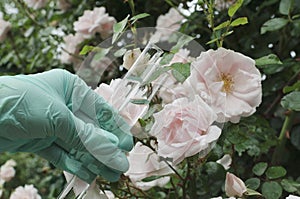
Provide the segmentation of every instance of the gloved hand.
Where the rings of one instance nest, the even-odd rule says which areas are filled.
[[[61,69],[54,69],[47,72],[31,75],[4,76],[0,77],[0,151],[18,152],[16,151],[35,153],[50,161],[53,165],[68,172],[76,175],[83,180],[90,183],[99,175],[110,181],[117,181],[122,173],[128,170],[129,165],[124,152],[130,150],[133,146],[133,142],[129,127],[126,123],[106,101],[87,86],[79,77]]]

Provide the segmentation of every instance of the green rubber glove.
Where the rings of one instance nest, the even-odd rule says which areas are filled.
[[[54,69],[47,72],[33,75],[0,76],[0,151],[19,152],[33,152],[43,157],[49,161],[55,166],[70,173],[74,174],[86,182],[90,183],[99,175],[110,181],[117,181],[122,173],[128,170],[129,165],[125,153],[126,151],[130,151],[133,146],[133,140],[131,135],[129,126],[105,100],[84,83],[79,77],[61,69]]]

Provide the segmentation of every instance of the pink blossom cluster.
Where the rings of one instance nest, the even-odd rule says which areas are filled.
[[[179,30],[181,26],[181,24],[184,18],[175,8],[171,8],[165,15],[160,15],[157,20],[156,23],[156,31],[153,36],[152,39],[155,41],[167,41],[172,34],[173,33]]]
[[[168,76],[157,95],[162,98],[163,102],[161,110],[153,114],[154,122],[149,132],[150,135],[156,138],[156,143],[152,143],[152,147],[144,145],[140,142],[136,143],[135,147],[128,155],[130,166],[129,170],[125,173],[131,180],[133,184],[141,189],[146,190],[154,186],[163,186],[170,180],[166,175],[173,173],[169,166],[175,167],[186,158],[197,154],[201,157],[205,156],[213,147],[221,134],[221,128],[214,123],[221,123],[229,121],[234,122],[238,122],[240,118],[249,116],[255,112],[261,101],[261,77],[259,72],[255,66],[254,60],[246,56],[228,49],[221,48],[202,52],[200,56],[195,59],[189,57],[189,51],[184,49],[175,54],[169,66],[173,63],[187,63],[191,62],[191,72],[189,77],[182,83],[177,81],[171,72],[167,72]],[[122,79],[112,80],[110,85],[102,84],[96,91],[115,107],[122,102],[126,95],[123,96],[121,91],[126,92],[126,87],[120,83]],[[133,105],[121,113],[130,125],[133,126],[145,111],[141,105]],[[236,180],[233,176],[228,174],[226,188],[229,195],[242,195],[245,189],[241,180]],[[227,170],[231,163],[231,157],[228,154],[218,161]],[[133,64],[140,52],[136,50],[124,55],[131,56],[130,64]],[[143,179],[150,176],[165,176],[146,183]],[[117,88],[122,86],[122,90]],[[138,54],[133,56],[134,52]]]
[[[5,182],[9,182],[15,175],[16,172],[14,168],[16,166],[16,162],[14,160],[10,159],[11,160],[7,160],[0,168],[0,198],[3,192],[3,187],[5,183]]]
[[[248,117],[254,113],[261,102],[262,98],[261,81],[261,75],[259,71],[255,66],[255,61],[252,59],[240,53],[230,50],[222,48],[215,50],[210,50],[204,52],[191,63],[191,74],[182,84],[178,84],[173,90],[175,94],[171,100],[175,100],[173,98],[184,97],[192,98],[196,95],[200,95],[203,100],[210,105],[218,117],[216,121],[221,122],[225,122],[230,121],[234,123],[238,123],[241,117]]]
[[[72,63],[75,67],[79,65],[82,61],[77,57],[79,56],[80,44],[86,39],[94,37],[98,32],[103,39],[104,39],[111,35],[113,31],[113,26],[116,22],[115,18],[110,16],[106,13],[106,9],[103,7],[97,7],[92,10],[85,10],[82,16],[78,18],[78,20],[73,23],[75,34],[70,34],[64,37],[63,50],[60,59],[63,63]],[[97,65],[104,65],[100,61]]]

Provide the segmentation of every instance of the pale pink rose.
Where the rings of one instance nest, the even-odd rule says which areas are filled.
[[[223,169],[227,170],[229,169],[232,162],[232,159],[230,155],[229,154],[225,154],[222,158],[216,161],[216,162],[220,164],[225,168]]]
[[[239,178],[233,174],[228,172],[227,171],[225,185],[225,189],[226,195],[230,197],[234,197],[239,196],[237,197],[242,197],[243,195],[247,190],[247,189],[243,181]]]
[[[126,52],[123,57],[123,67],[128,70],[130,69],[133,64],[137,59],[140,55],[141,54],[141,50],[138,48],[135,49],[126,51]]]
[[[187,95],[197,93],[210,105],[218,115],[218,122],[230,121],[235,123],[239,122],[240,117],[247,117],[254,113],[261,102],[262,95],[261,80],[261,75],[259,71],[255,66],[255,61],[252,59],[240,53],[222,48],[215,50],[209,50],[206,52],[202,52],[200,56],[191,64],[191,74],[184,83],[186,88],[190,88],[186,93]]]
[[[148,108],[148,105],[142,105],[134,104],[130,102],[123,108],[121,107],[127,99],[129,102],[128,93],[133,90],[132,89],[131,85],[126,85],[126,83],[121,79],[112,79],[110,85],[103,83],[99,85],[99,87],[95,89],[95,92],[102,96],[103,98],[117,110],[120,110],[120,114],[125,120],[129,125],[131,127],[135,125],[139,118],[141,118],[143,114],[145,114]],[[144,94],[143,92],[138,92],[134,94],[134,98],[145,99]]]
[[[164,106],[164,108],[159,112],[154,114],[155,122],[150,132],[153,136],[157,137],[158,147],[157,151],[159,156],[172,159],[172,160],[175,165],[181,162],[184,158],[192,156],[198,153],[201,157],[207,154],[219,137],[221,133],[221,129],[212,124],[217,117],[213,110],[198,96],[195,96],[193,100],[190,100],[186,98],[181,98],[177,99],[171,103]]]
[[[164,178],[160,178],[149,182],[142,182],[143,179],[152,176],[161,176],[173,173],[170,167],[163,161],[160,158],[153,150],[139,142],[137,142],[132,150],[129,152],[128,156],[129,166],[129,170],[124,174],[130,178],[134,185],[144,190],[147,190],[154,186],[163,186],[171,179],[168,177]]]
[[[10,181],[15,175],[16,171],[15,170],[12,166],[4,165],[2,165],[0,169],[0,178],[6,182]]]
[[[5,182],[7,182],[11,180],[15,175],[16,171],[15,172],[14,166],[16,166],[16,162],[13,160],[11,159],[7,161],[6,160],[5,164],[3,164],[0,168],[0,178],[3,183],[2,184]]]
[[[0,42],[3,42],[5,39],[9,30],[11,29],[11,23],[4,20],[0,18]]]
[[[156,31],[152,38],[155,40],[166,41],[169,39],[170,35],[176,31],[178,31],[181,26],[181,23],[184,18],[175,8],[172,8],[164,15],[159,16],[156,23]]]
[[[142,53],[140,49],[139,48],[135,48],[137,49],[129,50],[124,54],[123,59],[123,66],[125,69],[129,70],[132,66],[137,60]],[[148,63],[150,59],[150,55],[148,54],[143,55],[145,56],[140,57],[140,61],[139,59],[138,63],[141,67],[141,71],[138,70],[138,68],[136,69],[138,73],[139,72],[142,72],[142,69],[144,69],[144,65]]]
[[[32,185],[25,185],[24,187],[20,186],[16,188],[14,192],[11,194],[10,199],[41,199],[41,197],[38,193],[38,190]]]
[[[25,4],[29,7],[34,9],[35,10],[45,7],[46,3],[47,5],[47,0],[24,0]]]
[[[78,21],[74,22],[74,30],[82,35],[87,38],[91,38],[95,33],[100,33],[102,38],[107,38],[113,31],[113,26],[116,22],[115,18],[108,15],[104,7],[98,7],[94,8],[94,10],[85,10],[83,16],[79,17]]]
[[[72,35],[74,34],[69,34],[63,38],[64,40],[63,51],[62,51],[60,59],[62,63],[66,63],[68,64],[72,63],[75,64],[79,64],[81,60],[76,57],[79,53],[80,47],[79,45],[84,41],[84,39],[82,35],[78,34]]]
[[[290,195],[285,198],[288,199],[300,199],[300,196],[291,195],[290,193]]]

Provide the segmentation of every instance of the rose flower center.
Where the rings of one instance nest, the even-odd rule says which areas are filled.
[[[232,76],[228,74],[221,73],[221,81],[223,81],[223,86],[222,91],[228,93],[230,93],[232,91],[234,82]]]

